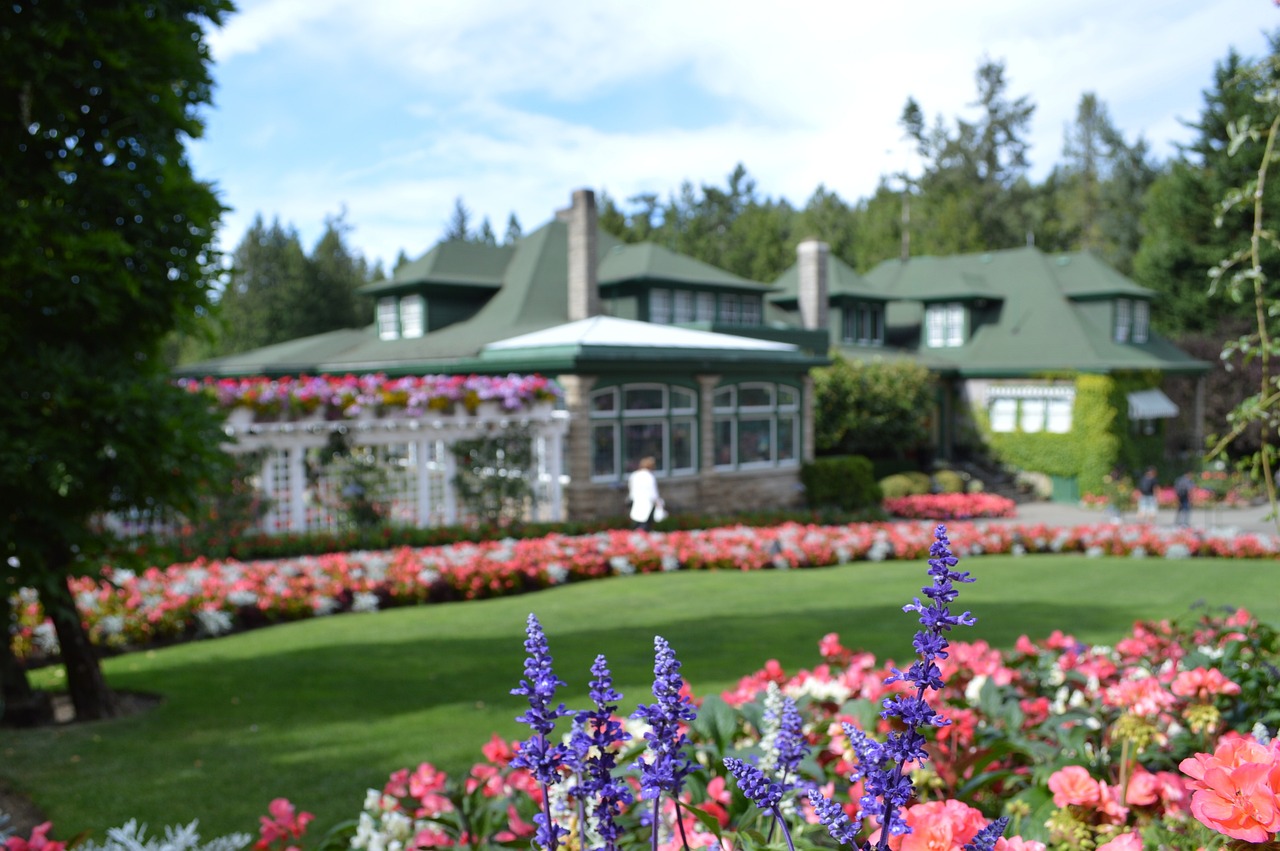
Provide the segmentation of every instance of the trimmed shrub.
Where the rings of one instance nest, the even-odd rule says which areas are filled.
[[[942,469],[935,472],[933,476],[933,482],[938,493],[963,493],[966,489],[966,482],[963,474],[951,469]]]
[[[885,499],[891,499],[914,495],[928,494],[931,490],[932,484],[929,475],[916,471],[896,474],[883,478],[879,484]]]
[[[864,456],[830,456],[816,459],[813,463],[802,465],[801,480],[805,488],[809,506],[813,508],[835,507],[847,510],[856,510],[879,505],[883,496],[880,485],[875,482],[872,462]]]

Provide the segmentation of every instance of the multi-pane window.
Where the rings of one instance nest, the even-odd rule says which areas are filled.
[[[795,464],[799,456],[799,389],[792,386],[760,382],[744,382],[718,388],[713,395],[713,453],[715,466],[720,469],[734,469]]]
[[[687,290],[676,290],[673,294],[673,304],[672,319],[675,324],[688,323],[694,321],[694,294]]]
[[[871,303],[857,303],[843,308],[841,341],[861,345],[884,345],[884,313],[882,305]]]
[[[670,324],[672,320],[672,310],[671,291],[667,289],[656,288],[649,291],[649,321],[658,324]]]
[[[746,325],[760,325],[762,320],[762,303],[760,297],[746,296],[741,296],[741,324]]]
[[[721,294],[719,301],[719,321],[725,324],[736,325],[741,323],[741,307],[739,297],[735,294]]]
[[[714,293],[708,292],[698,292],[696,295],[696,321],[702,323],[710,323],[715,321],[716,317],[716,298]]]
[[[1124,343],[1129,341],[1132,328],[1132,302],[1128,299],[1117,299],[1115,303],[1114,318],[1114,331],[1113,337],[1116,343]]]
[[[593,480],[617,480],[634,470],[642,458],[654,457],[657,475],[678,475],[696,472],[697,448],[696,438],[697,398],[694,389],[657,383],[634,383],[598,389],[590,395],[590,409],[592,453],[591,470]]]
[[[1139,344],[1146,343],[1148,339],[1149,329],[1149,303],[1144,300],[1135,300],[1133,304],[1133,320],[1132,341]]]
[[[422,337],[425,332],[425,301],[421,295],[410,295],[403,297],[400,301],[399,310],[400,332],[403,338],[415,338]]]
[[[1027,433],[1067,433],[1071,431],[1074,391],[1070,388],[1048,387],[1003,387],[991,398],[988,409],[991,432],[1004,433],[1019,431]]]
[[[380,340],[394,340],[400,337],[399,321],[399,310],[398,301],[394,296],[378,299],[377,308],[377,326]]]
[[[926,329],[926,345],[931,348],[952,347],[962,346],[964,339],[965,314],[963,305],[957,302],[942,304],[931,304],[926,309],[925,321]]]

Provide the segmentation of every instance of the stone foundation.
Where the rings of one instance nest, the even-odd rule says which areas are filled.
[[[799,508],[804,506],[804,496],[800,484],[798,467],[712,473],[708,475],[660,478],[658,482],[659,490],[670,511],[675,513],[720,514]],[[585,485],[570,483],[566,489],[567,503],[567,520],[590,520],[624,516],[628,510],[626,485],[610,483],[589,483]]]

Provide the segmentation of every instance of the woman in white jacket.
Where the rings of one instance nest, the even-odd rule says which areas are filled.
[[[651,528],[655,512],[662,504],[653,470],[657,467],[654,457],[646,457],[641,459],[636,470],[631,473],[628,479],[628,500],[630,504],[629,516],[638,529],[647,530]]]

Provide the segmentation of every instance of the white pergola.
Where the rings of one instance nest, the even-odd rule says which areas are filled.
[[[518,411],[504,411],[495,403],[482,403],[475,414],[430,413],[414,417],[398,411],[382,417],[367,410],[354,418],[331,420],[318,418],[272,422],[254,421],[248,410],[235,410],[228,419],[224,449],[233,454],[260,452],[264,453],[256,486],[271,505],[260,526],[268,533],[301,532],[333,528],[338,518],[331,498],[340,485],[318,472],[311,461],[339,432],[352,448],[365,447],[376,454],[379,463],[387,465],[392,523],[422,527],[454,524],[466,519],[452,484],[457,467],[450,448],[456,441],[472,439],[512,428],[526,428],[533,442],[533,501],[529,520],[559,522],[564,516],[562,485],[564,439],[570,415],[545,404]]]

